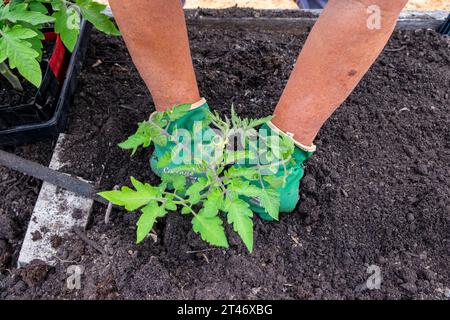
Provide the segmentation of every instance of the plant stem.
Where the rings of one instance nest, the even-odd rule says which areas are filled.
[[[223,183],[222,180],[217,174],[214,167],[210,166],[209,167],[209,168],[212,174],[215,181],[216,182],[218,183],[224,194],[225,196],[227,193],[228,192]]]
[[[23,88],[18,77],[12,73],[12,72],[5,62],[1,62],[3,63],[0,63],[0,74],[2,74],[10,83],[13,87],[15,89],[19,91],[23,91]]]
[[[188,208],[195,217],[196,213],[187,202],[184,198],[181,197],[174,193],[167,192],[163,192],[163,194],[172,195],[176,198],[178,199],[178,201],[174,201],[174,203],[183,205],[184,206]]]

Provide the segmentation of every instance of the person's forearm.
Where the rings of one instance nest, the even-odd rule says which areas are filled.
[[[135,0],[131,1],[117,0],[109,0],[110,4],[116,20],[134,62],[140,74],[151,92],[157,110],[161,111],[176,104],[197,102],[200,98],[189,47],[185,20],[180,0]]]
[[[298,58],[294,69],[275,111],[274,124],[284,131],[293,133],[296,140],[310,146],[323,124],[333,112],[349,95],[379,55],[393,31],[400,11],[406,4],[407,0],[373,0],[369,1],[345,0],[330,0],[311,32]],[[368,28],[369,13],[367,8],[372,5],[378,6],[381,11],[381,28],[375,29]]]

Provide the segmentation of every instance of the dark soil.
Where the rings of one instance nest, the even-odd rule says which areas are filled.
[[[113,211],[111,225],[103,224],[104,206],[95,205],[92,224],[87,236],[104,250],[104,254],[74,234],[61,241],[59,249],[60,264],[45,272],[35,266],[20,271],[14,268],[20,243],[38,188],[27,182],[3,196],[6,186],[0,186],[0,218],[13,221],[0,229],[0,263],[0,298],[181,299],[247,298],[252,299],[447,299],[450,291],[449,257],[450,241],[450,177],[448,166],[450,161],[449,100],[450,73],[449,40],[432,31],[421,30],[416,32],[396,32],[387,48],[405,48],[399,51],[385,51],[351,96],[326,124],[317,140],[318,151],[306,164],[306,174],[301,189],[301,203],[293,214],[282,216],[280,223],[267,223],[255,218],[255,251],[250,255],[233,232],[228,229],[231,247],[227,250],[210,248],[192,231],[189,219],[173,214],[158,224],[156,230],[157,237],[138,246],[134,244],[137,214]],[[70,139],[65,157],[73,162],[66,171],[97,182],[105,189],[128,182],[129,175],[151,182],[158,182],[147,165],[151,150],[140,151],[132,159],[115,145],[135,130],[137,123],[154,110],[148,92],[140,79],[120,38],[112,38],[94,33],[69,121]],[[293,64],[306,35],[263,31],[202,29],[192,26],[190,33],[193,56],[202,93],[209,101],[212,108],[229,114],[231,103],[242,116],[257,117],[270,114],[286,82]],[[81,290],[69,291],[65,286],[67,266],[77,264],[85,267]],[[372,265],[379,266],[383,279],[380,290],[364,290],[362,286],[370,276],[366,269]],[[18,176],[0,168],[3,181]],[[38,148],[29,147],[27,154],[36,156]]]
[[[312,13],[298,10],[256,10],[249,8],[243,8],[236,7],[222,10],[201,8],[195,9],[191,9],[185,10],[188,17],[192,19],[199,16],[206,17],[229,18],[251,18],[268,17],[280,18],[284,17],[293,18],[302,18],[317,17],[317,14]]]
[[[0,293],[4,288],[4,280],[8,285],[8,279],[4,277],[15,267],[23,239],[35,204],[41,187],[41,182],[35,179],[16,172],[12,171],[0,166]],[[52,142],[46,142],[31,145],[13,148],[8,148],[4,149],[45,165],[48,165],[52,154]]]
[[[0,75],[0,107],[5,106],[13,106],[23,104],[27,104],[32,102],[36,94],[38,89],[32,84],[19,75],[16,69],[12,69],[13,73],[18,76],[21,82],[24,91],[19,91],[12,89],[11,85],[4,77]],[[54,42],[45,42],[44,45],[42,59],[47,60],[51,57],[52,51],[53,53]],[[42,74],[44,75],[46,70],[42,64]]]

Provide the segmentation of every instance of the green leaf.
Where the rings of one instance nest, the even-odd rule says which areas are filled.
[[[149,147],[152,140],[153,127],[149,122],[145,122],[145,121],[138,124],[138,128],[136,133],[127,138],[124,142],[119,143],[118,146],[123,149],[132,149],[132,157],[137,150],[141,146],[145,148]]]
[[[264,176],[263,179],[274,189],[278,189],[284,186],[285,182],[285,177],[283,176],[277,176],[272,175],[268,176]]]
[[[40,86],[42,79],[42,73],[40,65],[37,59],[41,56],[39,52],[32,48],[32,43],[26,40],[36,37],[38,34],[32,30],[19,25],[16,25],[12,28],[7,27],[0,31],[0,52],[5,52],[8,58],[10,69],[17,68],[21,75],[37,87]]]
[[[45,40],[45,36],[41,29],[42,27],[38,25],[39,26],[35,26],[31,24],[25,22],[21,22],[20,25],[21,25],[25,28],[33,30],[37,34],[36,38],[40,40]]]
[[[159,146],[164,147],[167,145],[168,140],[167,136],[163,135],[164,134],[160,134],[152,137],[154,143]]]
[[[29,5],[30,10],[33,11],[38,12],[45,15],[48,14],[48,10],[45,5],[44,5],[39,1],[31,1]]]
[[[39,56],[35,59],[38,60],[40,62],[42,58],[42,51],[43,45],[42,40],[37,37],[34,37],[26,40],[31,44],[31,48],[37,52],[39,53]]]
[[[166,110],[166,111],[157,112],[153,113],[150,120],[161,127],[165,127],[168,123],[168,118],[167,113],[171,111],[170,110]]]
[[[97,193],[102,197],[116,205],[123,206],[129,211],[133,211],[149,203],[150,201],[155,200],[161,196],[161,193],[159,189],[148,184],[143,184],[131,177],[132,182],[136,190],[130,188],[125,186],[118,190],[108,191]]]
[[[2,29],[2,36],[6,36],[11,38],[14,40],[21,40],[33,38],[38,36],[38,34],[33,30],[29,28],[23,27],[22,25],[18,24],[11,28],[6,27],[3,31]]]
[[[172,160],[173,155],[172,150],[168,150],[158,161],[157,164],[157,168],[163,168],[168,166]]]
[[[173,199],[167,199],[165,203],[165,207],[166,209],[171,211],[175,211],[177,210],[177,206],[174,202]]]
[[[249,204],[243,200],[239,199],[235,199],[231,204],[228,209],[227,218],[229,224],[233,224],[233,228],[239,235],[243,241],[250,253],[253,251],[253,222],[252,218],[254,213],[249,209]]]
[[[262,190],[261,194],[258,197],[260,201],[260,204],[271,217],[275,220],[279,220],[280,197],[280,196],[277,191],[270,188],[265,188],[267,189]]]
[[[222,190],[218,188],[216,188],[211,190],[207,197],[207,198],[203,203],[204,210],[203,215],[206,217],[212,217],[217,215],[221,207],[222,207],[224,198]]]
[[[123,149],[132,149],[132,153],[131,156],[133,156],[136,152],[139,147],[143,145],[149,141],[149,138],[139,134],[135,134],[129,137],[124,141],[118,144],[119,147]]]
[[[0,49],[0,63],[4,62],[7,58],[6,50],[1,50],[1,46]],[[1,39],[0,41],[0,47],[1,45]]]
[[[200,201],[201,195],[200,193],[205,189],[207,182],[207,180],[203,178],[199,178],[198,181],[194,183],[187,189],[186,194],[189,198],[189,202],[194,205],[195,204],[196,204]]]
[[[55,23],[54,27],[56,32],[60,34],[62,41],[67,48],[72,52],[74,49],[77,42],[80,30],[80,21],[81,21],[79,13],[73,8],[66,8],[66,6],[62,6],[61,10],[54,12],[52,16],[55,18]]]
[[[234,192],[240,195],[253,198],[257,198],[259,200],[260,204],[265,210],[273,219],[278,220],[279,218],[280,197],[277,191],[271,188],[262,189],[246,181],[238,179],[233,179],[227,187],[227,190]]]
[[[185,115],[187,114],[191,107],[191,104],[180,104],[182,105],[177,105],[172,108],[168,113],[168,114],[170,121],[174,121],[179,119]]]
[[[231,111],[231,121],[233,124],[233,128],[237,128],[247,130],[261,125],[266,123],[271,120],[274,116],[268,116],[263,118],[257,119],[243,119],[239,117],[236,113],[233,105],[232,104]]]
[[[130,179],[134,188],[139,192],[146,192],[147,190],[147,186],[151,188],[155,188],[147,184],[144,184],[140,182],[136,179],[134,177],[130,177]]]
[[[231,180],[227,187],[227,190],[232,191],[244,196],[251,197],[259,197],[261,194],[262,189],[261,189],[247,181],[235,178]]]
[[[193,231],[201,235],[202,240],[206,241],[210,244],[215,246],[227,248],[229,247],[227,239],[223,225],[223,221],[217,216],[213,217],[207,217],[199,213],[192,219]]]
[[[80,7],[81,13],[83,17],[94,25],[98,30],[111,35],[119,36],[121,34],[118,30],[115,25],[108,16],[103,13],[103,11],[107,6],[107,5],[96,2],[92,0],[76,0],[76,4]]]
[[[163,173],[162,176],[162,180],[164,183],[171,184],[176,191],[180,191],[181,192],[185,190],[186,182],[186,178],[184,175],[176,173]]]
[[[149,234],[152,229],[157,218],[165,216],[167,212],[164,207],[160,207],[156,201],[152,201],[146,206],[142,208],[142,213],[137,223],[137,239],[136,243],[138,244],[143,241],[148,234]]]
[[[62,10],[62,7],[67,5],[63,2],[65,0],[51,0],[51,4],[53,11],[57,11]]]
[[[280,152],[281,150],[283,160],[288,160],[292,155],[295,149],[295,147],[294,143],[292,139],[286,136],[282,136],[281,139],[280,148]]]
[[[259,160],[273,161],[276,156],[282,156],[285,164],[290,159],[293,149],[293,142],[283,136],[272,138],[263,137],[255,128],[270,119],[270,117],[252,120],[240,118],[233,109],[231,119],[223,117],[216,112],[205,112],[208,119],[205,123],[211,124],[211,129],[220,129],[226,138],[202,141],[202,146],[212,146],[220,151],[217,156],[211,156],[206,160],[200,157],[195,145],[194,152],[196,161],[165,170],[171,172],[162,174],[162,181],[157,188],[140,182],[132,178],[133,189],[124,186],[120,191],[109,191],[99,194],[117,204],[125,206],[129,210],[141,208],[143,213],[138,225],[138,242],[143,240],[153,226],[158,216],[163,216],[169,211],[181,211],[182,215],[193,214],[192,222],[193,230],[205,241],[213,245],[228,248],[228,243],[223,223],[219,215],[221,211],[227,213],[227,221],[239,235],[248,250],[252,252],[254,247],[253,214],[248,200],[257,200],[257,204],[265,210],[273,219],[278,220],[280,203],[280,195],[276,190],[283,186],[289,171],[284,171],[282,165],[278,161],[269,166]],[[177,137],[177,127],[170,122],[178,120],[189,112],[190,104],[184,104],[162,112],[153,113],[149,121],[140,123],[137,132],[119,145],[123,148],[135,150],[141,146],[148,147],[152,142],[156,145],[166,145],[170,141],[171,145],[166,148],[170,150]],[[241,139],[242,145],[250,147],[244,151],[239,150],[223,155],[228,143],[237,132],[240,126],[247,133],[252,134],[250,138]],[[159,168],[170,166],[174,152],[166,151],[160,158],[157,164]],[[266,144],[270,150],[260,154],[256,154],[259,144]],[[196,177],[200,173],[205,175],[187,186],[187,177]],[[236,159],[245,161],[246,167],[230,166]],[[281,178],[272,173],[272,166],[275,173],[285,173]],[[250,167],[252,160],[258,160],[257,165]],[[208,128],[202,126],[200,131],[204,133]],[[168,134],[164,128],[170,128]],[[206,154],[210,155],[208,148]],[[264,174],[263,170],[269,173]]]
[[[2,13],[0,16],[0,20],[7,20],[13,23],[20,21],[29,23],[33,25],[41,25],[41,24],[54,22],[54,18],[41,13],[36,11],[29,11],[27,2],[14,5],[12,8],[10,4],[6,5],[2,11]]]
[[[272,120],[273,116],[268,116],[263,118],[257,119],[252,119],[250,120],[247,128],[253,128],[259,126],[268,122],[271,120]]]
[[[256,156],[255,155],[254,153],[247,150],[230,151],[226,150],[225,153],[225,157],[224,161],[226,164],[239,163],[245,163],[245,159],[252,159]]]
[[[230,168],[225,172],[225,176],[228,177],[233,178],[233,177],[249,179],[249,180],[253,180],[258,179],[259,175],[259,171],[257,169],[253,168],[239,167],[234,166]]]
[[[188,207],[183,207],[181,211],[182,214],[185,215],[189,214],[191,213],[191,209]]]

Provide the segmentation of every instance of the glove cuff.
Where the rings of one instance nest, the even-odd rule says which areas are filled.
[[[201,98],[198,102],[191,104],[190,110],[193,110],[198,108],[202,106],[207,103],[207,100],[205,98]]]
[[[302,150],[306,152],[312,153],[316,151],[316,145],[313,144],[309,146],[307,146],[301,143],[294,139],[294,134],[289,132],[285,132],[280,129],[276,126],[270,121],[266,123],[267,124],[271,130],[272,130],[278,134],[281,135],[291,138],[295,145],[297,147]]]

